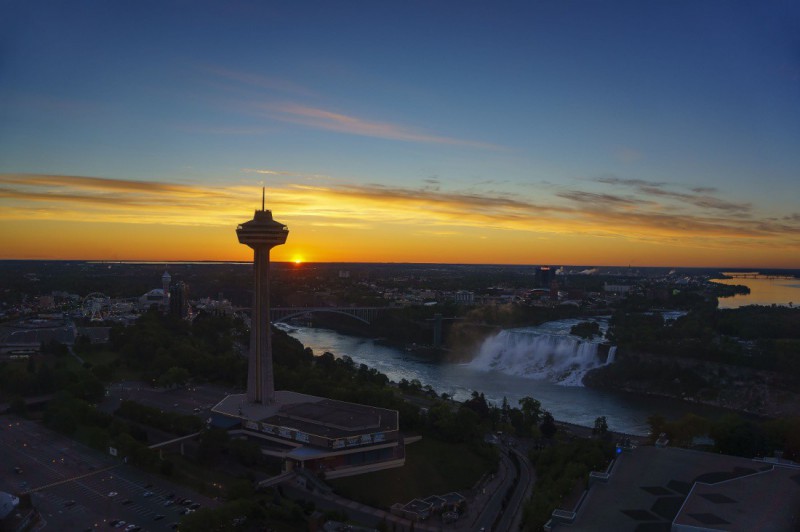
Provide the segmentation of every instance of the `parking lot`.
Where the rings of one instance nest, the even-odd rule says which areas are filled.
[[[231,392],[211,385],[192,385],[173,389],[155,388],[145,383],[132,381],[114,383],[109,387],[106,399],[100,404],[100,409],[110,413],[117,409],[122,401],[129,400],[165,411],[189,415],[207,416],[210,409]]]
[[[36,423],[11,416],[0,416],[0,452],[4,458],[0,462],[0,490],[15,494],[30,493],[34,505],[42,516],[45,530],[74,530],[109,529],[113,521],[126,521],[119,529],[124,529],[132,524],[142,530],[170,530],[191,504],[214,508],[217,502],[192,492],[184,487],[170,483],[159,477],[142,472],[122,463],[120,459],[93,450],[49,430]],[[177,504],[179,499],[192,499],[189,503]]]

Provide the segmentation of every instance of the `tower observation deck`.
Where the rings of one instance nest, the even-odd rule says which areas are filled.
[[[272,345],[271,338],[269,292],[269,269],[271,248],[285,243],[289,232],[285,225],[273,219],[271,211],[264,208],[264,191],[262,188],[262,209],[255,211],[254,218],[238,226],[236,231],[239,242],[248,246],[254,250],[254,293],[248,373],[247,398],[249,402],[268,405],[273,403],[275,394],[272,361]]]

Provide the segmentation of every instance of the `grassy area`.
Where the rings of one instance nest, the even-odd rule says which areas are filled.
[[[105,349],[94,349],[77,354],[85,361],[92,364],[93,366],[106,364],[110,364],[119,358],[119,354],[115,352]]]
[[[396,502],[404,503],[416,498],[456,491],[463,491],[472,487],[485,473],[495,470],[497,461],[495,457],[480,454],[466,446],[443,442],[429,438],[424,439],[406,447],[406,463],[404,467],[329,481],[330,485],[340,494],[369,505],[387,509]]]

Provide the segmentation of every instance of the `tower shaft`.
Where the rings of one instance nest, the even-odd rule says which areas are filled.
[[[270,252],[272,247],[285,244],[289,228],[273,219],[271,211],[264,209],[264,200],[262,191],[262,209],[255,211],[253,219],[238,226],[236,231],[239,242],[248,246],[254,250],[254,290],[252,310],[251,341],[248,363],[247,397],[249,402],[267,405],[274,403],[275,397],[270,316],[269,287]]]
[[[252,313],[250,358],[249,356],[247,396],[250,402],[265,404],[271,404],[274,399],[274,381],[272,361],[272,350],[270,316],[269,285],[270,247],[264,246],[259,246],[254,249],[254,289]]]

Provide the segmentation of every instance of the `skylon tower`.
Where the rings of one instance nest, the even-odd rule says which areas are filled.
[[[253,299],[250,348],[248,372],[247,398],[249,402],[267,405],[274,403],[275,396],[272,357],[269,291],[270,249],[285,243],[288,235],[288,227],[274,220],[271,211],[264,208],[264,189],[262,189],[262,209],[255,211],[254,218],[238,226],[236,231],[239,242],[248,246],[254,250],[254,295]]]

